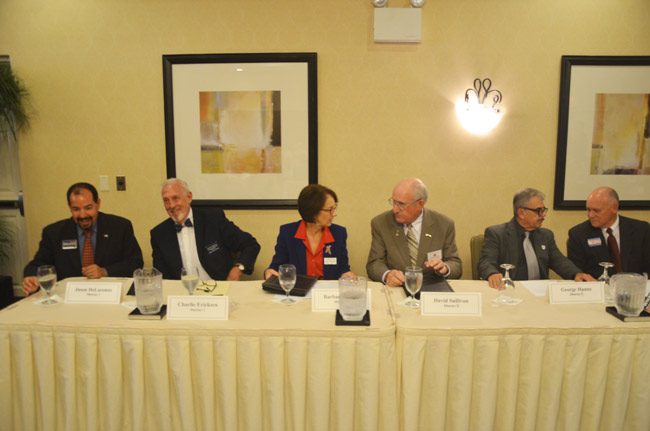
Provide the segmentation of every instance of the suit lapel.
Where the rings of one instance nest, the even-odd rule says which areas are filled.
[[[621,261],[622,271],[627,271],[628,269],[625,263],[631,261],[631,247],[628,245],[634,242],[633,238],[635,233],[625,217],[619,215],[619,228],[620,242],[619,246]]]
[[[81,274],[81,255],[80,244],[78,243],[77,248],[73,253],[65,253],[68,257],[70,267],[74,269],[74,273]],[[73,239],[78,242],[77,225],[70,217],[66,222],[64,229],[63,239]],[[58,244],[58,247],[62,247],[62,244]]]
[[[201,261],[203,257],[204,243],[205,236],[204,233],[205,227],[204,218],[202,212],[198,211],[194,207],[192,211],[193,217],[194,231],[198,257]]]
[[[102,262],[108,246],[109,238],[109,233],[106,224],[106,219],[102,213],[99,213],[98,217],[95,247],[94,254],[94,260],[96,265],[102,266],[100,263]]]
[[[389,233],[394,245],[395,249],[399,250],[399,256],[401,260],[401,265],[397,266],[402,268],[410,265],[410,259],[406,235],[405,234],[403,225],[397,224],[391,214],[390,222],[389,225],[392,232]]]
[[[429,211],[425,209],[423,215],[421,230],[418,246],[418,250],[417,265],[422,265],[427,259],[427,251],[433,251],[433,236],[436,232],[435,225],[432,215]]]
[[[520,246],[516,226],[512,223],[516,223],[516,220],[507,224],[506,229],[506,244],[504,244],[506,248],[505,258],[502,263],[508,263],[517,266],[520,261]],[[527,278],[527,268],[516,268],[510,275],[514,278],[516,273],[520,279]]]

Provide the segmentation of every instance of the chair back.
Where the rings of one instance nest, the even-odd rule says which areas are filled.
[[[478,266],[480,255],[484,240],[484,234],[473,236],[470,240],[471,263],[472,265],[472,279],[476,280],[480,279],[479,275]]]

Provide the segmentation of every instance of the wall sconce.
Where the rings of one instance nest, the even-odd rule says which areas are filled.
[[[483,135],[488,133],[498,125],[503,115],[498,106],[502,100],[502,94],[499,90],[491,88],[492,84],[491,79],[487,78],[482,80],[477,77],[474,81],[474,88],[466,89],[464,100],[456,102],[456,114],[463,128],[470,133],[478,135]]]
[[[377,8],[381,8],[385,7],[388,3],[388,0],[372,0],[372,2],[373,6]],[[415,8],[419,8],[423,7],[426,1],[427,0],[410,0],[410,5]]]

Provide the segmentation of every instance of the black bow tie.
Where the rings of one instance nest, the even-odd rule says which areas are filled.
[[[188,217],[183,224],[175,224],[175,228],[177,233],[181,231],[183,227],[192,227],[193,225],[190,219]]]

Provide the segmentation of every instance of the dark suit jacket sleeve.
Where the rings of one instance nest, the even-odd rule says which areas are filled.
[[[242,230],[231,221],[225,217],[224,211],[219,211],[220,217],[218,224],[220,231],[220,235],[228,249],[239,255],[235,260],[245,266],[245,273],[250,275],[253,271],[255,262],[261,248],[259,244],[251,234]]]
[[[588,273],[597,278],[599,275],[597,269],[591,267],[586,242],[586,235],[583,235],[581,225],[579,225],[569,230],[569,234],[567,242],[567,254],[569,259],[579,268],[583,271]]]
[[[276,240],[275,253],[269,266],[267,267],[277,271],[280,265],[291,262],[289,246],[287,242],[290,234],[288,227],[293,225],[293,224],[281,226]],[[297,268],[299,273],[301,271]],[[295,235],[295,228],[294,233]]]
[[[564,279],[574,279],[577,274],[581,272],[581,270],[559,250],[554,239],[552,232],[548,230],[549,236],[546,241],[548,249],[548,255],[549,259],[548,263],[548,267],[554,271]]]
[[[162,273],[164,279],[174,279],[178,278],[177,271],[170,266],[163,251],[164,245],[158,231],[160,227],[150,230],[150,241],[152,249],[153,267]]]
[[[97,242],[102,241],[110,241],[106,246],[105,254],[101,255],[96,263],[107,270],[108,276],[115,277],[132,277],[135,270],[143,267],[144,264],[141,249],[135,237],[133,228],[131,222],[125,218],[107,215],[101,218],[99,223],[106,223],[106,231],[110,233],[108,240],[101,238],[97,238]],[[103,231],[104,227],[100,224],[99,229]]]
[[[34,257],[26,266],[23,274],[25,277],[30,276],[36,276],[37,267],[41,265],[54,265],[55,261],[56,247],[59,246],[57,239],[53,237],[52,227],[50,226],[43,229],[39,247]]]
[[[348,255],[347,246],[347,232],[345,228],[341,227],[336,231],[341,231],[334,235],[337,246],[337,250],[338,254],[337,259],[338,275],[339,277],[343,274],[350,271],[349,259]]]
[[[447,231],[444,242],[443,256],[443,260],[448,266],[450,271],[446,278],[453,279],[457,279],[461,277],[462,273],[462,263],[458,255],[457,247],[455,241],[455,225],[452,223]]]
[[[493,226],[485,229],[484,236],[484,242],[481,250],[478,268],[480,278],[486,280],[491,274],[500,273],[499,266],[500,245],[501,239],[497,227]]]
[[[381,218],[377,217],[371,221],[371,229],[372,241],[366,266],[366,270],[369,278],[375,281],[382,282],[382,277],[384,273],[390,269],[387,264],[387,251],[385,243],[379,227],[380,219]]]

